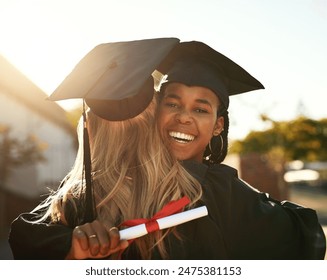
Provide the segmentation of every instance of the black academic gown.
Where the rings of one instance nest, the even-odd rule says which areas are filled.
[[[260,192],[248,185],[238,178],[236,169],[221,164],[208,167],[203,164],[188,161],[184,163],[185,168],[200,181],[203,187],[203,197],[198,206],[207,205],[209,215],[176,227],[178,233],[182,236],[182,240],[177,239],[172,233],[165,239],[168,249],[170,259],[206,259],[210,260],[223,259],[237,259],[241,260],[254,259],[262,260],[285,259],[324,259],[326,244],[325,237],[314,210],[302,207],[289,202],[282,203],[272,199],[266,194]],[[27,222],[22,218],[32,219],[35,214],[27,213],[19,216],[12,224],[9,241],[15,259],[64,259],[70,249],[72,231],[75,225],[70,227],[62,225],[32,224]],[[121,256],[125,259],[140,259],[133,244]],[[160,259],[159,253],[154,252],[153,259]]]

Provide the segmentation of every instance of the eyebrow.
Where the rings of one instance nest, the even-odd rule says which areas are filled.
[[[208,106],[212,107],[212,104],[206,99],[198,98],[200,99],[196,99],[195,102],[202,104],[208,105]],[[165,99],[167,98],[171,98],[179,100],[182,98],[180,96],[174,93],[168,93],[165,95]]]
[[[180,96],[176,95],[178,94],[170,93],[168,93],[164,95],[165,100],[166,98],[181,99]]]

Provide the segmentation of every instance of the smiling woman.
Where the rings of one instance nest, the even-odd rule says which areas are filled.
[[[210,245],[219,250],[221,255],[208,253],[207,258],[250,259],[323,259],[326,245],[326,241],[315,211],[289,202],[280,202],[271,198],[266,194],[259,192],[238,178],[235,170],[221,163],[225,158],[227,152],[229,123],[228,111],[229,103],[229,96],[257,89],[264,88],[259,82],[243,69],[235,63],[201,42],[194,41],[182,43],[171,52],[159,69],[164,74],[159,88],[159,106],[157,122],[162,137],[168,145],[172,154],[187,166],[190,173],[202,183],[203,189],[202,201],[207,205],[208,211],[219,230],[215,229],[211,224],[202,227],[205,233],[201,238],[208,239],[208,232],[214,233]],[[222,235],[222,245],[220,239]]]
[[[163,95],[158,112],[158,126],[163,138],[168,145],[171,151],[178,160],[195,160],[202,163],[204,153],[207,145],[213,135],[219,135],[223,129],[224,125],[224,118],[217,115],[220,103],[214,92],[207,88],[194,86],[190,87],[179,83],[170,83],[162,90]]]

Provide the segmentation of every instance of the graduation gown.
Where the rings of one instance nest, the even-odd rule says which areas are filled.
[[[261,193],[238,178],[236,170],[223,164],[208,166],[195,162],[187,161],[182,163],[190,173],[199,180],[203,187],[203,196],[199,205],[206,205],[208,210],[208,216],[177,226],[178,233],[182,236],[182,240],[178,239],[172,234],[165,238],[168,249],[170,259],[235,259],[243,260],[254,259],[263,260],[286,259],[324,259],[326,247],[326,240],[315,211],[289,202],[280,202],[270,198],[268,194]],[[9,238],[9,242],[15,259],[64,259],[70,249],[72,232],[75,225],[68,226],[44,223],[34,224],[29,223],[25,220],[32,220],[37,214],[23,213],[12,224]],[[140,259],[133,244],[121,256],[125,259]],[[160,255],[154,250],[153,259],[160,259]]]

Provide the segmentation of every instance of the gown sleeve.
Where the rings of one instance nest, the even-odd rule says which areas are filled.
[[[264,259],[307,260],[324,259],[326,244],[325,236],[317,218],[316,212],[312,209],[301,206],[288,201],[282,202],[274,200],[267,194],[254,192],[251,196],[243,194],[243,198],[253,205],[248,208],[243,208],[242,210],[246,209],[244,213],[239,213],[241,219],[238,230],[241,234],[235,235],[235,241],[233,245],[233,252],[234,258],[241,259]]]
[[[301,254],[303,259],[322,260],[324,259],[326,250],[326,238],[322,228],[318,221],[317,213],[312,209],[304,207],[288,201],[283,201],[285,202],[281,202],[282,207],[285,209],[295,222],[298,228],[301,233]]]
[[[44,222],[33,223],[31,222],[37,218],[37,213],[21,213],[12,223],[9,235],[9,242],[14,259],[28,259],[32,260],[51,259],[56,260],[65,259],[71,246],[73,228],[60,224],[56,224]]]
[[[224,191],[229,195],[224,199],[229,199],[228,209],[222,210],[229,214],[230,220],[228,235],[232,238],[229,243],[230,247],[230,255],[232,259],[264,259],[268,260],[277,259],[289,259],[293,260],[298,259],[306,260],[319,259],[324,259],[326,247],[326,239],[316,213],[313,209],[307,208],[288,201],[281,202],[273,199],[268,194],[260,192],[241,180],[237,176],[237,172],[229,172],[226,166],[224,173],[226,178],[230,177],[229,189]]]
[[[316,213],[313,209],[307,208],[288,201],[283,202],[275,200],[268,195],[257,190],[239,178],[235,169],[222,164],[205,167],[201,164],[186,162],[183,166],[200,181],[203,187],[203,203],[207,206],[212,227],[206,227],[206,232],[214,232],[214,225],[219,230],[215,234],[222,242],[216,247],[212,246],[212,250],[224,250],[224,259],[255,260],[294,260],[298,259],[307,260],[324,259],[326,248],[326,239]]]

